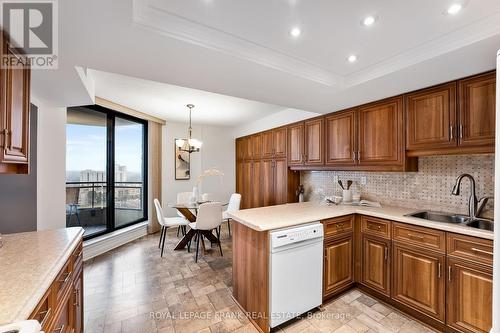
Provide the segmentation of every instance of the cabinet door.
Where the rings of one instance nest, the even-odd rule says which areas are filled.
[[[259,160],[257,160],[252,162],[252,190],[251,195],[252,199],[251,206],[253,208],[262,206],[262,191],[261,172],[262,168],[261,167],[262,162]]]
[[[445,257],[443,254],[435,253],[429,250],[410,247],[403,247],[398,243],[394,243],[393,250],[393,272],[392,295],[393,299],[406,305],[444,323],[445,317],[445,276],[443,272],[445,261]]]
[[[272,158],[274,153],[274,144],[273,139],[274,141],[274,135],[273,131],[269,131],[262,133],[262,158]]]
[[[250,144],[251,150],[250,157],[253,159],[259,159],[261,158],[262,150],[261,152],[262,146],[262,138],[260,133],[259,134],[253,135],[252,135],[250,139],[251,143]]]
[[[253,185],[254,181],[252,176],[253,174],[252,165],[252,161],[245,161],[241,163],[243,164],[243,189],[242,193],[240,193],[242,196],[242,202],[241,202],[244,209],[251,208],[252,206],[252,197]]]
[[[304,161],[303,157],[304,153],[304,123],[300,123],[289,126],[287,130],[288,134],[287,146],[288,154],[288,161],[289,165],[302,165]]]
[[[391,244],[390,240],[375,238],[364,235],[362,238],[363,239],[362,252],[362,284],[388,296],[390,296],[390,252]]]
[[[460,116],[459,139],[459,144],[463,146],[494,145],[495,141],[495,114],[496,78],[494,72],[464,80],[459,81],[459,112]]]
[[[324,290],[323,297],[334,293],[353,283],[354,279],[353,272],[353,239],[352,234],[347,237],[333,240],[325,242],[324,257]]]
[[[4,126],[3,130],[5,139],[4,148],[0,153],[0,163],[5,163],[28,164],[29,158],[29,133],[30,99],[30,71],[29,67],[18,66],[20,68],[8,68],[2,73],[6,75],[3,83],[5,95]],[[15,56],[9,50],[10,56]]]
[[[242,162],[237,162],[236,165],[236,192],[242,194],[243,194],[244,190],[244,163]]]
[[[274,162],[274,204],[284,204],[288,202],[288,192],[289,188],[288,179],[288,173],[292,171],[288,170],[286,159],[276,159]]]
[[[74,328],[73,328],[72,324],[74,309],[73,303],[71,302],[72,298],[69,294],[72,290],[68,290],[68,293],[64,298],[64,301],[59,309],[59,311],[56,315],[52,324],[52,327],[47,332],[62,333],[68,333],[72,332]]]
[[[282,158],[286,157],[287,143],[287,129],[286,127],[282,127],[277,129],[273,130],[273,139],[274,147],[273,145],[274,153],[274,157],[277,158]]]
[[[237,161],[241,161],[243,160],[245,156],[244,145],[244,140],[243,138],[239,138],[235,140],[236,158]]]
[[[251,137],[246,137],[242,139],[243,141],[242,146],[243,144],[243,156],[244,160],[252,159],[252,142]]]
[[[274,160],[261,160],[261,177],[259,181],[261,185],[262,201],[262,206],[269,206],[274,204]]]
[[[451,83],[413,93],[406,96],[407,149],[412,150],[454,147],[457,145],[456,120],[456,83]]]
[[[323,144],[324,140],[324,119],[320,118],[304,122],[305,148],[305,165],[320,165],[324,164],[324,148]]]
[[[347,166],[356,165],[356,114],[355,110],[349,111],[331,115],[325,118],[326,136],[326,159],[325,163],[328,165],[338,165]]]
[[[403,164],[404,149],[403,130],[403,115],[402,98],[398,97],[368,105],[360,108],[358,113],[359,115],[358,163],[362,165],[374,166],[381,165],[399,166]]]
[[[83,275],[81,269],[80,272],[76,278],[74,282],[73,289],[73,302],[72,300],[73,306],[73,321],[74,333],[83,333]]]
[[[469,263],[467,261],[448,258],[448,268],[447,311],[447,325],[456,329],[461,332],[490,332],[492,325],[492,292],[493,278],[491,266],[486,266]]]

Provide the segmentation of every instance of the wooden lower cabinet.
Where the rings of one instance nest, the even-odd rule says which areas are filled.
[[[342,237],[325,240],[324,257],[324,279],[323,298],[325,298],[349,287],[354,281],[353,258],[353,239],[352,232]]]
[[[29,318],[37,320],[41,323],[42,330],[47,333],[84,333],[83,314],[83,300],[84,296],[83,287],[83,275],[82,244],[80,240],[80,243],[71,255]]]
[[[473,333],[486,332],[490,332],[492,325],[492,297],[493,275],[491,266],[481,265],[456,258],[448,258],[448,276],[447,299],[447,325],[452,328],[460,332],[469,332]]]
[[[363,246],[362,244],[362,266],[361,283],[367,287],[368,287],[387,296],[390,296],[390,290],[391,262],[390,258],[391,248],[391,240],[364,235],[362,237]]]
[[[446,280],[444,272],[445,264],[445,254],[434,252],[424,248],[420,248],[413,246],[407,246],[394,242],[393,247],[393,264],[392,299],[429,316],[443,323],[445,320],[445,282]]]

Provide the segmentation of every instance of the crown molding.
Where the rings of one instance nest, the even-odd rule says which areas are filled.
[[[310,81],[342,90],[373,80],[470,45],[480,41],[500,34],[500,13],[494,13],[488,17],[434,39],[390,57],[380,62],[345,76],[341,76],[319,66],[306,61],[231,34],[196,22],[169,12],[152,4],[147,0],[133,0],[133,22],[146,29],[179,40],[213,50],[305,79]]]
[[[133,0],[133,22],[148,29],[172,38],[217,51],[249,61],[328,86],[342,87],[343,83],[343,78],[317,66],[297,58],[233,35],[189,20],[149,4],[149,0]]]

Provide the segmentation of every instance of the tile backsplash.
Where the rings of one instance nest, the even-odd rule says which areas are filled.
[[[469,193],[469,179],[463,179],[460,196],[452,196],[451,192],[456,179],[461,173],[469,173],[476,179],[476,193],[479,198],[485,196],[493,196],[494,190],[494,155],[445,156],[419,157],[418,172],[368,172],[346,171],[301,171],[301,183],[305,188],[305,200],[310,201],[323,200],[325,195],[341,195],[341,189],[336,180],[341,179],[345,185],[349,179],[354,182],[351,188],[361,194],[362,199],[378,201],[386,205],[401,206],[410,208],[435,210],[448,212],[467,213]],[[490,200],[486,208],[488,217],[492,213],[494,200]]]

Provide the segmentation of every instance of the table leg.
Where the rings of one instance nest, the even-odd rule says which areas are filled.
[[[181,238],[181,239],[177,244],[174,250],[179,250],[184,249],[194,236],[196,234],[195,230],[191,229]]]

